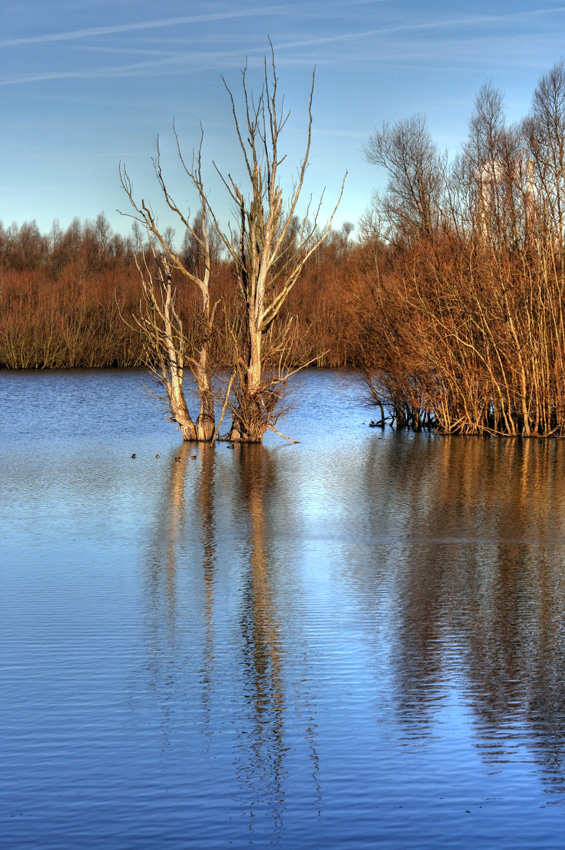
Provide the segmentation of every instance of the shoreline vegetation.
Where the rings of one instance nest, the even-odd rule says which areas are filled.
[[[358,222],[333,230],[301,264],[301,272],[280,307],[280,326],[286,328],[284,364],[359,368],[379,415],[376,424],[457,434],[551,437],[565,435],[565,65],[558,62],[537,84],[529,114],[516,125],[507,124],[502,95],[488,84],[479,91],[469,123],[469,137],[452,162],[437,149],[422,115],[382,127],[371,136],[365,150],[366,158],[388,174],[388,186],[374,196],[370,210]],[[64,231],[56,222],[48,234],[41,234],[34,222],[0,228],[0,369],[128,367],[147,365],[147,349],[135,323],[141,300],[140,265],[155,262],[155,249],[136,220],[130,238],[114,233],[103,213],[93,223],[76,220]],[[243,325],[245,316],[238,290],[236,262],[211,228],[208,264],[211,303],[220,305],[222,321],[208,342],[211,371],[233,368],[233,329]],[[174,267],[169,278],[182,328],[186,359],[195,358],[202,327],[197,287],[185,285]],[[197,218],[185,230],[174,252],[193,276],[201,276],[203,258]],[[308,243],[300,244],[300,220],[284,231],[294,257],[308,250]],[[163,235],[173,245],[173,230]]]
[[[74,220],[65,231],[56,222],[48,234],[42,234],[34,222],[0,228],[0,369],[26,369],[138,367],[146,364],[142,337],[136,329],[133,317],[140,307],[141,285],[136,261],[136,234],[128,238],[113,232],[103,213],[94,222]],[[349,240],[350,225],[334,230],[305,267],[300,279],[289,296],[284,315],[292,318],[297,327],[293,341],[295,362],[312,359],[318,366],[339,367],[355,365],[355,354],[349,317],[353,304],[350,291],[344,282],[352,282],[361,272],[369,247]],[[212,299],[219,300],[231,319],[238,310],[235,281],[230,262],[216,255],[213,260],[211,279]],[[198,293],[185,286],[177,285],[176,295],[188,346],[198,333]],[[189,239],[185,241],[179,253],[189,267],[198,265],[199,259]],[[215,339],[214,359],[219,365],[228,361],[228,340]],[[178,284],[180,276],[173,270],[173,278]]]

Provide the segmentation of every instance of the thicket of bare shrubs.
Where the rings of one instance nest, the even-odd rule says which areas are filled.
[[[0,228],[0,368],[18,369],[87,367],[138,366],[144,364],[143,340],[135,330],[133,315],[139,308],[141,292],[140,276],[135,263],[136,237],[125,238],[113,233],[102,213],[94,223],[74,221],[65,232],[55,225],[49,234],[42,234],[34,223]],[[344,301],[347,282],[352,279],[358,246],[348,238],[350,229],[334,231],[308,264],[283,309],[283,317],[293,316],[296,330],[292,337],[293,359],[298,364],[314,357],[321,366],[342,366],[351,362],[348,352],[348,320],[344,313]],[[239,308],[235,281],[230,264],[215,250],[211,279],[212,300],[220,300],[230,320]],[[180,276],[173,271],[187,343],[196,342],[200,333],[196,292],[181,284]],[[230,361],[229,336],[221,333],[213,341],[212,359],[218,367]],[[188,266],[196,268],[201,259],[190,239],[181,241],[181,250]]]
[[[372,217],[367,224],[381,239],[374,238],[373,266],[366,274],[362,299],[368,309],[357,313],[359,336],[357,359],[361,360],[375,401],[381,406],[381,420],[418,428],[428,425],[446,433],[546,436],[565,434],[565,320],[563,299],[565,283],[565,67],[560,63],[538,82],[530,114],[517,126],[507,126],[500,93],[485,85],[477,97],[468,140],[456,162],[450,167],[438,153],[421,117],[384,127],[372,137],[366,150],[369,160],[387,169],[390,179],[385,195],[375,198]]]
[[[112,234],[106,219],[101,214],[95,223],[80,224],[76,219],[65,232],[55,224],[49,235],[42,235],[34,223],[5,229],[0,224],[0,367],[13,369],[117,366],[140,364],[140,348],[120,317],[120,311],[129,312],[138,299],[138,277],[130,255],[130,244],[119,236]]]

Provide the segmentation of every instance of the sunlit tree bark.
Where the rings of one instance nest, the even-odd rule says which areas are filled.
[[[548,436],[565,434],[565,355],[563,193],[565,170],[565,71],[560,64],[541,80],[534,96],[532,112],[521,126],[507,126],[501,94],[488,85],[482,88],[476,100],[468,138],[461,155],[442,183],[430,140],[419,121],[404,122],[372,137],[372,160],[385,167],[391,177],[385,196],[375,200],[374,217],[386,239],[375,271],[369,274],[365,291],[374,298],[374,319],[359,311],[358,337],[374,399],[380,404],[381,418],[418,429],[426,423],[445,433]]]
[[[304,185],[311,145],[314,74],[309,99],[305,151],[286,204],[279,178],[279,170],[286,157],[280,150],[280,139],[289,117],[278,91],[278,82],[273,51],[270,64],[265,60],[263,84],[258,94],[250,92],[246,67],[242,73],[243,107],[239,112],[231,89],[225,84],[230,98],[237,139],[243,156],[245,178],[240,183],[230,175],[221,175],[238,213],[238,229],[218,230],[233,264],[245,310],[245,323],[233,337],[235,375],[234,393],[236,400],[230,436],[232,441],[260,442],[268,429],[275,430],[283,390],[292,370],[288,360],[289,340],[292,333],[291,321],[280,322],[281,309],[309,258],[329,235],[336,205],[325,228],[317,229],[321,200],[310,218],[310,203],[303,217],[297,218],[297,209]]]
[[[194,223],[178,206],[169,191],[162,171],[159,144],[154,164],[157,181],[168,207],[180,220],[193,244],[199,248],[202,261],[198,266],[186,262],[181,253],[175,250],[166,232],[160,228],[158,219],[151,206],[143,200],[137,202],[134,197],[133,186],[125,167],[121,167],[120,172],[122,185],[135,212],[133,217],[143,225],[152,245],[153,261],[151,268],[145,260],[138,267],[141,273],[143,298],[136,321],[145,339],[148,363],[153,369],[157,380],[166,390],[172,420],[177,422],[185,441],[211,441],[215,432],[214,398],[212,390],[209,351],[217,304],[212,306],[210,295],[211,253],[208,219],[208,206],[202,178],[201,163],[202,139],[190,167],[186,164],[175,129],[178,155],[185,173],[199,197],[200,211]],[[200,294],[199,329],[200,340],[196,357],[187,353],[188,344],[175,302],[176,298],[172,275],[173,270],[185,281],[196,286]],[[200,409],[196,419],[190,416],[184,388],[185,365],[188,365],[198,390]]]
[[[281,310],[309,258],[329,235],[337,203],[326,226],[319,230],[318,221],[322,200],[312,212],[309,202],[301,219],[296,212],[304,185],[311,144],[314,75],[309,100],[305,150],[285,204],[279,171],[286,157],[280,150],[280,138],[289,117],[279,93],[273,48],[270,63],[265,59],[263,81],[258,95],[250,90],[247,80],[247,66],[242,73],[243,108],[239,112],[233,92],[223,80],[229,95],[238,144],[243,155],[244,177],[241,182],[216,168],[235,205],[238,225],[223,227],[218,215],[210,206],[201,176],[201,146],[190,168],[186,166],[177,137],[178,153],[185,172],[201,200],[197,229],[174,202],[162,174],[159,151],[154,162],[156,176],[165,201],[203,251],[205,260],[203,273],[196,273],[166,238],[150,205],[134,199],[132,183],[124,167],[121,171],[122,185],[135,211],[134,218],[143,225],[156,247],[155,261],[158,268],[156,282],[147,266],[144,270],[145,317],[138,323],[156,354],[160,379],[167,390],[173,418],[178,422],[185,439],[210,439],[215,435],[208,344],[214,330],[215,308],[210,302],[210,237],[207,224],[210,220],[231,261],[243,303],[243,321],[229,321],[223,335],[230,340],[233,396],[227,404],[233,415],[230,440],[241,442],[261,442],[267,429],[276,430],[284,389],[297,364],[291,362],[293,327],[292,317],[281,321]],[[200,288],[204,337],[198,359],[186,358],[200,392],[201,410],[194,427],[191,423],[183,392],[183,336],[173,299],[170,268]],[[147,306],[153,311],[154,324],[147,320]]]

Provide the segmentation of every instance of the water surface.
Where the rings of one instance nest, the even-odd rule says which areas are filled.
[[[554,848],[562,846],[565,823],[565,455],[562,441],[506,441],[399,434],[367,428],[372,412],[363,406],[360,388],[351,374],[311,370],[298,377],[293,409],[279,428],[301,442],[292,446],[271,435],[264,446],[186,446],[144,392],[141,371],[0,373],[0,658],[0,845],[9,848],[212,848],[256,846],[290,848]]]

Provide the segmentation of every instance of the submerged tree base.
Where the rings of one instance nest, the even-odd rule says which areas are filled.
[[[565,427],[563,422],[559,423],[555,418],[549,422],[549,428],[542,429],[539,422],[531,423],[518,416],[512,415],[507,410],[502,418],[491,403],[489,413],[475,420],[462,415],[457,415],[457,411],[450,417],[441,418],[434,409],[401,407],[396,407],[393,402],[373,399],[370,401],[381,409],[381,418],[369,422],[369,427],[383,429],[388,426],[397,430],[428,431],[443,435],[534,438],[538,439],[561,438],[565,436]]]

